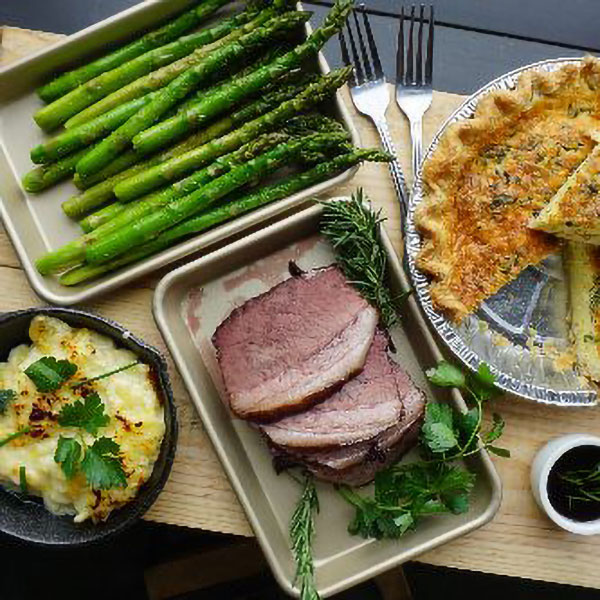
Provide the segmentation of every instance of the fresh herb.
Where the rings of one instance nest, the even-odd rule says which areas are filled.
[[[104,409],[105,407],[99,395],[95,392],[86,396],[83,402],[79,400],[73,403],[63,406],[58,416],[58,422],[61,426],[68,427],[76,427],[84,429],[95,436],[99,429],[107,425],[110,420],[109,416],[105,414]]]
[[[598,463],[590,468],[580,469],[568,471],[559,475],[560,479],[571,485],[572,491],[567,497],[570,505],[578,501],[585,502],[600,502],[600,463]]]
[[[54,461],[59,464],[67,479],[72,479],[79,469],[82,450],[81,444],[73,438],[67,438],[60,435],[54,456]]]
[[[7,408],[9,402],[13,401],[17,397],[17,393],[11,389],[0,389],[0,414],[4,414]]]
[[[447,513],[459,514],[467,511],[469,506],[469,495],[474,485],[475,476],[457,465],[454,461],[478,452],[481,444],[484,448],[501,456],[510,456],[509,450],[492,445],[503,434],[504,422],[499,415],[494,414],[491,428],[482,433],[483,404],[499,393],[494,384],[495,379],[488,366],[482,363],[477,373],[467,375],[449,363],[443,361],[427,372],[428,379],[436,385],[443,387],[457,387],[466,392],[475,405],[464,413],[455,412],[449,405],[437,403],[427,403],[420,439],[420,449],[424,459],[411,463],[394,465],[378,473],[375,478],[373,496],[364,496],[347,487],[340,487],[338,491],[343,498],[355,508],[355,515],[348,528],[350,533],[367,538],[399,538],[418,523],[419,519],[427,515]]]
[[[308,475],[306,475],[302,493],[291,518],[289,534],[293,553],[296,565],[296,573],[294,583],[299,582],[300,586],[300,600],[319,600],[320,598],[315,586],[314,577],[314,568],[312,552],[312,543],[314,535],[314,514],[319,511],[319,502],[313,479]]]
[[[38,391],[45,393],[56,391],[69,379],[77,372],[77,366],[67,360],[58,360],[54,357],[48,356],[40,359],[30,365],[25,369],[25,373],[34,383]]]
[[[96,381],[109,377],[116,374],[130,369],[139,364],[139,361],[135,361],[124,366],[116,369],[112,371],[90,378],[85,378],[72,384],[70,388],[76,388],[90,383]]]
[[[19,484],[20,490],[22,494],[27,494],[28,492],[28,486],[26,472],[26,466],[22,465],[21,465],[19,469]]]
[[[334,248],[339,265],[350,282],[357,287],[363,297],[379,309],[383,324],[387,327],[394,325],[398,319],[397,311],[399,303],[407,294],[393,296],[387,284],[387,257],[380,238],[380,225],[385,219],[381,217],[381,211],[376,212],[368,205],[362,189],[358,189],[352,196],[350,201],[325,202],[320,225],[321,232],[330,242]]]
[[[18,431],[8,435],[5,437],[0,439],[0,447],[1,447],[9,443],[15,439],[29,432],[30,428],[29,427],[25,427],[25,428],[18,430]]]
[[[92,488],[98,490],[127,486],[127,480],[123,467],[119,458],[120,446],[110,438],[102,437],[95,441],[93,445],[87,448],[81,466],[87,481]]]

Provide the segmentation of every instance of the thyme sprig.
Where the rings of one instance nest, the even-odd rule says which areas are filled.
[[[387,257],[380,238],[380,226],[385,221],[380,212],[372,209],[363,191],[360,187],[348,201],[325,202],[319,230],[329,241],[335,250],[337,262],[348,279],[360,292],[364,298],[379,309],[383,324],[387,327],[393,326],[398,320],[398,305],[407,294],[393,295],[388,285],[387,266]]]

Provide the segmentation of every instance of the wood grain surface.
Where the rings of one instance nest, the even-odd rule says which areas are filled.
[[[596,408],[563,409],[540,406],[507,396],[498,402],[497,409],[506,418],[507,428],[503,445],[511,449],[513,458],[494,460],[504,483],[504,496],[501,509],[495,519],[482,529],[423,556],[419,559],[432,564],[600,588],[600,537],[580,537],[558,530],[536,507],[529,489],[529,469],[535,453],[550,438],[568,432],[597,432],[600,427],[600,410]],[[214,453],[179,376],[171,363],[170,370],[181,426],[180,441],[172,475],[164,491],[146,518],[155,521],[247,536],[252,534],[241,508]],[[132,283],[127,287],[84,307],[116,320],[166,353],[166,349],[150,315],[153,290],[164,271]],[[14,310],[41,303],[29,286],[5,233],[0,229],[0,311]],[[383,165],[367,165],[361,169],[351,184],[335,190],[337,196],[362,185],[375,203],[383,208],[388,218],[387,229],[400,252],[399,210],[386,169]],[[50,34],[5,28],[0,62],[4,64],[57,38]],[[429,140],[441,123],[463,100],[460,96],[435,92],[432,107],[425,117],[425,141]],[[407,124],[394,105],[388,113],[394,138],[409,177],[409,141]],[[378,144],[374,130],[366,119],[355,115],[365,146]]]

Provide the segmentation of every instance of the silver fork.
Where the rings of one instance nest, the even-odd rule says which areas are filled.
[[[404,28],[405,19],[404,7],[401,8],[397,50],[397,71],[396,100],[398,105],[410,122],[410,127],[412,143],[412,155],[413,179],[417,176],[422,161],[422,120],[425,113],[430,107],[432,100],[433,47],[434,37],[434,8],[430,5],[430,9],[426,57],[423,66],[423,58],[424,5],[421,4],[419,14],[419,25],[417,37],[416,60],[414,54],[415,5],[411,7],[407,49],[405,57]]]
[[[402,214],[405,215],[408,207],[406,182],[397,158],[396,150],[392,140],[385,114],[390,102],[390,96],[367,14],[362,5],[360,10],[364,27],[361,29],[356,9],[353,13],[353,22],[360,49],[360,57],[357,48],[356,39],[350,21],[346,24],[346,31],[349,41],[352,58],[351,62],[344,32],[340,30],[339,39],[343,62],[347,65],[353,64],[353,71],[350,81],[350,91],[352,99],[357,110],[372,120],[379,134],[384,148],[393,158],[389,165],[390,170],[395,189],[400,203]],[[363,29],[367,39],[370,55],[366,45]]]

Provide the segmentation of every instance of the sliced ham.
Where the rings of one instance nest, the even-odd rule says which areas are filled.
[[[378,319],[377,311],[368,304],[346,280],[339,268],[333,266],[292,277],[259,296],[251,299],[233,311],[217,329],[213,337],[230,407],[233,413],[241,418],[262,422],[273,420],[304,410],[326,397],[362,370],[374,335]]]

